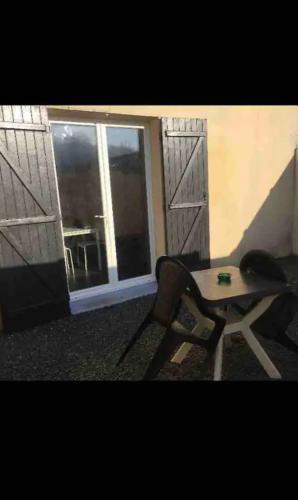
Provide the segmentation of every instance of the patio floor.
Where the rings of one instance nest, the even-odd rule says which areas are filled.
[[[153,299],[152,295],[107,308],[69,317],[23,332],[0,336],[0,380],[140,380],[153,353],[161,338],[163,331],[159,326],[149,327],[120,368],[115,368],[115,363],[127,342],[151,306]],[[223,380],[268,380],[267,376],[252,353],[239,336],[234,336],[231,346],[225,346],[223,368]],[[200,360],[204,358],[204,352],[198,347],[194,347],[180,366],[168,363],[158,376],[158,380],[208,380],[212,378],[211,372],[202,372]],[[297,355],[266,339],[258,337],[267,352],[280,371],[285,380],[298,380],[298,360]],[[298,256],[280,259],[290,281],[296,283],[298,292]],[[298,312],[287,333],[298,342]],[[186,311],[182,311],[183,320],[190,324],[192,320]]]

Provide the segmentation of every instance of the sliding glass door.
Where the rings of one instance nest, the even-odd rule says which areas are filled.
[[[65,252],[65,260],[70,292],[96,287],[109,286],[117,287],[127,281],[131,282],[152,274],[152,243],[150,239],[150,212],[148,208],[148,179],[146,173],[145,132],[143,127],[63,122],[52,122],[51,126],[60,201]]]
[[[119,281],[151,274],[151,264],[148,217],[147,202],[145,161],[144,150],[144,130],[139,128],[117,127],[106,126],[106,133],[108,152],[109,173],[110,179],[112,203],[118,275]]]
[[[65,249],[65,257],[70,291],[109,283],[105,229],[103,221],[103,208],[101,176],[98,159],[98,147],[96,126],[86,125],[59,124],[55,123],[51,125],[57,173],[62,219],[62,226]]]

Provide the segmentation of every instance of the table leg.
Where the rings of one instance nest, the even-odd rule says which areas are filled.
[[[242,322],[243,320],[246,324],[250,325],[255,321],[267,310],[278,295],[273,295],[275,296],[269,296],[262,299],[253,309],[243,316]]]
[[[222,366],[223,360],[224,338],[232,333],[241,332],[247,343],[270,378],[275,379],[281,379],[281,375],[260,344],[250,328],[251,324],[266,311],[277,296],[264,297],[256,306],[243,317],[226,324],[224,331],[220,339],[215,353],[214,380],[218,381],[222,379]],[[194,303],[188,296],[183,296],[182,298],[189,311],[199,321],[192,331],[199,335],[205,328],[211,327],[215,324],[210,320],[201,315]],[[183,343],[174,356],[171,361],[180,364],[193,346],[189,343]]]
[[[242,333],[247,343],[270,378],[275,379],[282,379],[281,375],[260,344],[251,330],[248,326],[244,325],[242,329]]]
[[[207,328],[214,328],[214,322],[208,318],[202,315],[191,298],[183,294],[182,299],[186,306],[189,311],[194,317],[198,321],[195,326],[192,330],[192,333],[198,336]],[[181,364],[183,360],[192,348],[193,344],[186,342],[184,342],[170,361],[174,363]]]
[[[214,308],[215,313],[216,313],[223,316],[230,311],[230,305],[224,305],[226,306],[218,307]],[[230,335],[226,335],[224,341],[224,347],[232,348],[232,336]]]
[[[218,381],[222,379],[222,369],[223,353],[224,335],[221,335],[219,342],[218,342],[215,354],[214,374],[214,381]]]
[[[229,322],[227,317],[227,322],[221,340],[228,335],[232,333],[241,332],[247,343],[270,378],[275,379],[281,379],[281,375],[260,344],[250,328],[251,324],[266,311],[277,296],[270,296],[263,299],[250,311],[244,316],[240,318],[235,318]],[[214,380],[220,380],[220,369],[220,362],[222,355],[222,349],[220,345],[218,345],[218,360],[215,364],[214,375]]]

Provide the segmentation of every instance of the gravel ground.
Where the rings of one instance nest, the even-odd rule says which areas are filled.
[[[148,296],[111,307],[61,319],[26,331],[0,336],[0,380],[141,380],[149,361],[163,334],[163,330],[158,326],[150,326],[120,368],[115,368],[115,364],[128,341],[150,308],[154,296]],[[239,335],[234,335],[231,343],[224,348],[223,380],[268,380],[267,376],[250,350]],[[212,373],[202,369],[201,362],[204,358],[204,351],[198,347],[194,347],[180,366],[168,362],[159,375],[157,380],[212,380]],[[275,364],[282,374],[284,380],[298,380],[298,362],[297,355],[288,351],[281,346],[261,337],[260,341]],[[298,257],[280,259],[290,281],[296,283],[298,293]],[[288,330],[288,334],[298,342],[298,312]],[[181,310],[181,320],[191,327],[192,320],[187,311]]]

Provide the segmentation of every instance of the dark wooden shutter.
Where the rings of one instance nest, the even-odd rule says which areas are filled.
[[[2,311],[4,329],[19,329],[61,316],[69,313],[69,298],[64,260],[62,236],[60,227],[58,197],[46,106],[0,106],[0,307]]]
[[[192,270],[205,268],[210,266],[209,241],[208,185],[207,146],[207,120],[193,119],[161,118],[162,149],[163,153],[166,230],[167,251],[168,255],[177,257],[185,263]]]

